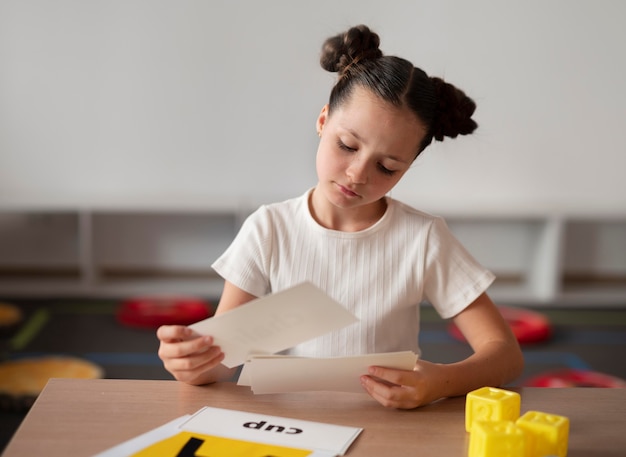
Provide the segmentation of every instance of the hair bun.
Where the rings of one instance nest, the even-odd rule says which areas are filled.
[[[470,134],[476,129],[478,125],[472,118],[476,108],[476,103],[461,90],[437,77],[433,77],[432,80],[438,104],[436,111],[436,116],[433,123],[432,130],[433,138],[441,142],[446,137],[454,138],[460,135],[465,135]]]
[[[329,38],[324,42],[320,59],[321,67],[328,71],[343,73],[349,66],[361,60],[380,58],[383,54],[379,47],[380,41],[379,36],[364,25],[361,25],[350,28],[347,32]]]

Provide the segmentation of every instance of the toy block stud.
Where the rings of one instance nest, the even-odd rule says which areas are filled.
[[[521,398],[518,393],[491,387],[484,387],[468,393],[466,396],[465,421],[466,431],[470,432],[475,421],[501,421],[506,420],[514,422],[519,418],[520,414]]]
[[[528,455],[555,455],[559,457],[563,457],[567,456],[569,431],[569,420],[567,417],[536,411],[528,411],[516,421],[516,425],[521,428],[526,432],[529,451]]]
[[[526,457],[526,443],[525,432],[511,421],[491,421],[489,422],[475,421],[472,427],[469,444],[468,457]]]

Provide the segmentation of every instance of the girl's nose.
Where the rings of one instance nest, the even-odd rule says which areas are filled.
[[[364,184],[367,182],[368,174],[367,165],[365,161],[361,161],[357,159],[353,159],[348,167],[346,171],[347,176],[349,177],[352,183],[359,184]]]

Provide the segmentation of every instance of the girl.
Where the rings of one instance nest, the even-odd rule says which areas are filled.
[[[362,25],[325,40],[320,61],[323,69],[338,73],[338,79],[315,124],[320,138],[316,162],[318,184],[300,197],[261,207],[245,221],[234,242],[212,266],[226,280],[216,314],[222,314],[255,298],[307,281],[314,283],[360,318],[358,323],[294,347],[289,353],[302,356],[323,357],[407,350],[418,352],[419,305],[427,299],[443,318],[451,318],[470,343],[474,353],[466,359],[453,364],[437,364],[419,359],[412,372],[373,366],[360,379],[365,391],[384,406],[408,409],[424,405],[444,397],[463,395],[477,387],[507,384],[520,374],[524,363],[518,343],[486,292],[495,276],[478,264],[452,235],[442,219],[417,210],[386,196],[404,175],[418,155],[434,140],[473,133],[477,125],[472,119],[476,104],[461,91],[440,79],[430,77],[404,59],[381,54],[378,35]],[[224,356],[210,336],[198,336],[183,326],[163,326],[156,331],[160,342],[159,355],[166,369],[177,379],[194,385],[229,379],[233,373],[220,363]]]

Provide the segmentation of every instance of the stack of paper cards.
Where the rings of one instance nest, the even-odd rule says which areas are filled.
[[[238,384],[250,386],[255,394],[316,390],[363,392],[360,382],[360,376],[367,373],[368,367],[374,365],[406,370],[413,370],[417,359],[416,354],[410,351],[393,353],[360,355],[351,357],[321,358],[307,358],[272,355],[278,352],[310,339],[354,323],[359,319],[311,283],[303,283],[294,287],[253,301],[224,314],[204,320],[189,327],[200,334],[212,335],[225,354],[224,364],[230,368],[245,363]]]
[[[328,424],[303,420],[216,408],[205,407],[194,414],[183,416],[171,422],[99,454],[94,457],[180,457],[184,456],[205,457],[260,457],[264,456],[285,457],[329,457],[343,455],[362,430],[361,428]]]
[[[372,354],[349,357],[323,358],[304,358],[284,356],[255,356],[245,363],[237,384],[250,386],[255,394],[262,394],[304,391],[323,391],[365,392],[360,383],[360,376],[367,373],[370,366],[379,366],[404,370],[413,370],[417,360],[417,355],[410,351],[392,353]]]

